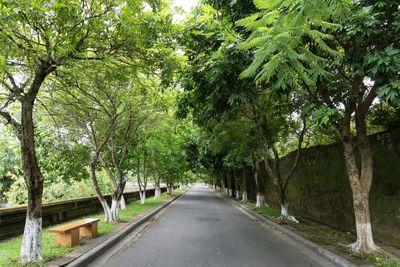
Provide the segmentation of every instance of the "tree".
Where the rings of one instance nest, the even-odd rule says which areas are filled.
[[[139,113],[132,108],[134,101],[125,96],[123,102],[125,102],[122,109],[122,113],[120,118],[112,130],[109,140],[106,146],[106,151],[101,152],[100,154],[107,154],[107,161],[100,155],[99,159],[111,182],[114,189],[112,196],[111,215],[117,221],[119,221],[119,209],[125,209],[125,201],[123,195],[126,182],[126,161],[130,150],[136,146],[135,134],[143,121],[143,118],[134,118],[134,113]],[[111,168],[108,163],[108,162],[111,162]]]
[[[257,206],[265,205],[264,186],[264,181],[261,175],[259,163],[261,152],[264,148],[266,139],[263,129],[266,125],[262,119],[264,115],[259,108],[257,100],[262,92],[251,79],[239,79],[240,74],[251,61],[251,54],[241,51],[236,46],[236,39],[231,37],[237,35],[232,28],[223,27],[219,22],[215,22],[216,11],[207,6],[201,6],[192,19],[188,23],[188,33],[189,37],[185,38],[185,43],[188,48],[187,53],[190,63],[190,67],[185,73],[183,81],[187,95],[181,99],[181,108],[187,107],[192,113],[195,122],[207,132],[212,132],[216,125],[227,123],[232,118],[236,119],[245,118],[252,124],[245,135],[252,137],[250,143],[245,139],[247,153],[246,157],[250,157],[253,169],[253,176],[257,189]],[[235,138],[236,128],[226,134]],[[242,145],[237,142],[232,142],[238,146]],[[222,179],[224,188],[226,179]],[[227,150],[225,153],[231,154]]]
[[[173,185],[181,179],[188,170],[188,165],[186,159],[185,146],[186,142],[190,139],[194,131],[193,126],[187,121],[178,120],[174,116],[174,110],[167,109],[160,113],[158,119],[149,131],[148,146],[150,151],[149,156],[151,156],[152,170],[153,175],[166,183],[168,193],[172,193]],[[174,101],[175,98],[165,99],[167,106],[170,101]],[[170,97],[175,97],[173,93]]]
[[[90,158],[88,162],[89,173],[92,181],[94,190],[104,210],[106,221],[118,222],[118,209],[120,200],[125,184],[125,179],[121,167],[124,160],[126,152],[122,150],[117,156],[116,147],[116,142],[120,143],[123,141],[115,138],[120,138],[129,137],[131,124],[129,121],[131,111],[130,107],[133,103],[124,100],[130,88],[128,83],[115,78],[112,72],[108,71],[102,72],[97,68],[93,68],[92,72],[86,72],[84,77],[77,77],[75,74],[72,80],[66,79],[66,82],[60,85],[60,89],[57,94],[53,96],[53,101],[59,104],[58,109],[55,113],[58,114],[59,119],[70,134],[75,132],[75,138],[88,144],[90,149]],[[101,161],[104,167],[111,180],[117,183],[114,190],[111,210],[102,193],[97,180],[96,170]],[[112,162],[115,163],[116,172],[119,172],[117,182],[102,155],[107,146],[110,146]],[[123,131],[122,135],[117,135],[117,131]]]
[[[263,155],[264,164],[268,175],[277,188],[277,191],[281,208],[281,220],[298,223],[297,219],[293,216],[289,214],[287,196],[287,187],[299,164],[304,138],[307,131],[307,121],[305,112],[298,109],[293,109],[291,104],[297,100],[289,101],[284,104],[279,100],[267,106],[269,110],[267,120],[269,124],[273,125],[273,130],[266,133],[266,151]],[[285,173],[282,172],[280,159],[281,155],[289,150],[291,141],[292,142],[296,143],[295,159],[291,164],[288,171]],[[284,110],[289,108],[289,110],[284,111]]]
[[[116,20],[120,14],[117,10],[118,1],[70,1],[66,4],[62,1],[45,2],[39,1],[28,1],[8,2],[1,5],[0,32],[1,53],[0,58],[1,90],[3,96],[0,114],[4,121],[12,127],[21,144],[22,167],[28,190],[28,200],[27,215],[21,251],[21,262],[26,263],[41,260],[41,231],[42,226],[41,213],[43,186],[43,176],[38,165],[35,146],[35,136],[33,115],[36,98],[48,77],[63,67],[67,68],[80,60],[101,59],[114,53],[116,49],[113,42],[118,27],[110,28],[110,24],[118,25]],[[10,112],[10,108],[17,101],[20,105],[20,120],[16,119],[17,114]]]
[[[141,161],[141,157],[137,155],[137,168],[136,173],[137,179],[137,183],[139,187],[139,192],[140,196],[141,204],[145,204],[146,195],[146,191],[148,180],[148,162],[149,158],[146,150],[144,147],[142,157],[143,159],[142,164],[142,173],[141,170],[140,171]],[[140,173],[144,174],[143,175],[143,178],[140,177]],[[159,180],[158,182],[158,188],[159,186]]]
[[[242,45],[242,49],[252,49],[254,53],[254,60],[242,74],[242,77],[254,77],[257,83],[276,92],[287,93],[296,90],[308,96],[308,105],[313,108],[321,123],[332,125],[342,137],[347,172],[353,194],[353,203],[356,224],[357,240],[351,247],[356,252],[376,252],[378,248],[373,241],[369,210],[369,195],[373,174],[373,157],[367,134],[366,116],[378,95],[381,101],[387,100],[393,102],[398,102],[398,91],[400,62],[399,37],[399,28],[395,18],[399,16],[398,3],[394,1],[316,1],[310,2],[294,1],[269,1],[258,0],[253,1],[260,11],[238,22],[251,32],[250,36]],[[382,37],[382,29],[385,29],[385,38]],[[361,156],[358,164],[357,155]]]

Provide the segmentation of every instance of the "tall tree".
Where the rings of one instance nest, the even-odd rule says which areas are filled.
[[[107,174],[112,174],[102,154],[108,145],[112,151],[111,156],[119,169],[120,165],[117,161],[125,159],[124,151],[121,151],[120,158],[116,159],[115,142],[115,138],[125,138],[125,133],[118,136],[117,132],[129,125],[130,107],[133,103],[126,101],[125,97],[131,89],[130,84],[115,78],[112,71],[100,71],[101,65],[99,64],[90,71],[86,71],[85,75],[73,75],[73,77],[64,78],[65,82],[58,85],[60,89],[53,95],[52,101],[57,104],[52,107],[52,113],[57,114],[57,118],[62,124],[65,129],[71,133],[76,132],[75,137],[81,142],[87,143],[90,150],[90,158],[88,162],[89,173],[93,186],[95,192],[104,210],[106,221],[118,221],[118,204],[124,188],[125,180],[121,169],[118,170],[121,172],[113,194],[112,209],[108,205],[99,186],[96,170],[101,162],[103,162]],[[123,140],[118,140],[119,144]]]
[[[21,262],[26,263],[41,260],[42,212],[43,176],[38,165],[35,146],[34,113],[35,100],[47,78],[58,70],[76,64],[81,60],[101,59],[113,54],[118,49],[114,45],[118,28],[117,20],[120,14],[117,9],[119,1],[71,1],[67,3],[63,1],[54,1],[50,2],[41,0],[25,1],[12,1],[1,4],[0,30],[0,75],[1,93],[6,96],[2,100],[0,114],[4,121],[12,127],[21,144],[22,167],[28,190],[28,201],[27,214],[21,252]],[[11,108],[17,101],[20,105],[20,110],[14,115]],[[110,27],[111,23],[116,27]]]
[[[373,239],[369,208],[369,196],[373,175],[373,156],[367,134],[366,116],[379,95],[381,101],[399,102],[400,41],[399,28],[397,21],[400,15],[397,1],[326,1],[322,0],[305,2],[301,1],[275,1],[255,0],[254,2],[260,11],[238,22],[251,32],[250,38],[243,43],[242,48],[254,50],[254,60],[243,73],[241,77],[255,77],[256,82],[277,92],[285,93],[296,90],[308,96],[308,104],[314,108],[321,121],[333,126],[341,136],[347,173],[353,194],[353,203],[357,236],[357,241],[350,246],[356,252],[374,252],[378,250]],[[361,157],[358,163],[357,154]],[[383,37],[382,29],[386,30]]]

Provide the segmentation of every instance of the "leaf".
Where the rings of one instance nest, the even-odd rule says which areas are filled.
[[[255,6],[259,9],[270,9],[277,8],[282,2],[282,0],[254,0],[253,2]]]

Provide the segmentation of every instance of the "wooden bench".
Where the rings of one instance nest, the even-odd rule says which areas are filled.
[[[56,244],[60,246],[68,247],[72,247],[80,243],[79,242],[80,236],[87,238],[93,238],[98,236],[97,227],[99,219],[85,219],[77,221],[71,223],[62,225],[55,228],[48,229],[49,232],[55,233],[56,240]]]

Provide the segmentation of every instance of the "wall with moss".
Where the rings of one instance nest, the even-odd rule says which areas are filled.
[[[348,231],[354,231],[354,218],[351,191],[345,168],[343,154],[343,148],[341,144],[331,144],[333,145],[319,146],[305,149],[302,155],[299,166],[289,185],[288,191],[289,209],[300,218],[305,218]],[[370,194],[370,208],[373,230],[376,238],[398,242],[400,241],[400,129],[389,132],[384,132],[370,136],[371,143],[374,155],[374,176]],[[278,205],[278,198],[275,187],[267,176],[262,163],[261,165],[266,182],[266,193],[267,201],[273,205]],[[283,172],[288,170],[290,164],[294,159],[294,154],[290,154],[282,159]],[[251,188],[251,198],[255,197]],[[254,187],[252,182],[250,187]]]

